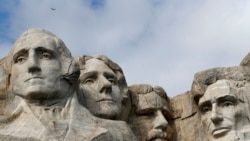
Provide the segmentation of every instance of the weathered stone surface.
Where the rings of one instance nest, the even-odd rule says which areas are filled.
[[[0,139],[5,140],[16,140],[63,141],[108,141],[112,140],[123,141],[127,141],[136,140],[134,135],[128,125],[123,121],[115,121],[98,118],[91,114],[91,112],[79,103],[78,94],[78,77],[80,73],[79,66],[61,39],[57,37],[52,33],[43,29],[30,29],[21,35],[14,45],[6,58],[1,59],[0,83],[1,89]]]
[[[5,69],[3,65],[3,63],[5,59],[6,58],[4,58],[0,60],[0,99],[5,99],[7,95],[6,96],[7,92],[7,88],[8,84],[7,85],[8,80],[6,79],[8,79],[8,75],[6,70]]]
[[[240,63],[240,66],[249,66],[250,68],[250,51],[243,59]]]
[[[174,137],[175,130],[174,128],[172,114],[172,107],[170,106],[170,102],[163,88],[158,86],[153,86],[145,84],[141,84],[139,85],[133,85],[129,87],[130,93],[131,93],[132,103],[132,107],[129,119],[129,122],[130,126],[135,134],[137,136],[138,140],[144,141],[144,140],[148,141],[153,140],[162,140],[171,141],[175,140]]]
[[[231,80],[244,81],[249,81],[250,79],[250,72],[248,67],[244,67],[237,66],[233,67],[222,67],[210,69],[196,73],[194,77],[194,80],[192,86],[192,92],[194,95],[195,101],[199,96],[204,94],[207,88],[210,84],[212,84],[218,80],[224,79]]]
[[[211,69],[197,73],[195,76],[192,87],[192,93],[195,101],[198,108],[199,119],[198,120],[202,122],[203,128],[202,128],[206,138],[210,141],[246,140],[250,140],[249,135],[249,113],[250,81],[250,68],[242,66],[236,66],[232,67],[217,68]]]
[[[210,69],[196,73],[190,90],[174,97],[170,99],[162,87],[145,84],[135,84],[128,87],[122,68],[105,55],[95,55],[93,56],[85,55],[78,57],[72,57],[70,51],[61,39],[52,33],[44,29],[34,28],[26,31],[18,38],[7,56],[0,59],[0,140],[7,141],[246,141],[250,140],[250,58],[249,52],[239,66],[229,67],[221,67]]]
[[[86,55],[81,57],[77,57],[76,59],[80,66],[81,73],[79,78],[79,82],[78,97],[82,105],[88,108],[91,113],[96,116],[101,118],[117,120],[126,119],[126,115],[123,113],[128,114],[129,110],[128,104],[129,100],[128,89],[126,81],[122,70],[120,66],[111,60],[105,55],[87,56]]]
[[[171,104],[173,108],[174,120],[176,131],[176,140],[179,141],[205,141],[203,137],[203,132],[201,132],[201,128],[202,128],[200,120],[199,122],[199,117],[197,113],[197,107],[194,102],[192,96],[191,92],[187,91],[187,92],[176,96],[172,98],[171,99]]]

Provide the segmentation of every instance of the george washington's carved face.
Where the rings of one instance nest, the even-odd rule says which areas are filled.
[[[26,38],[21,41],[17,42],[14,48],[13,52],[13,56],[8,57],[12,57],[13,64],[11,70],[11,79],[12,87],[14,94],[18,95],[27,99],[46,99],[55,97],[59,98],[64,97],[66,93],[61,90],[70,85],[66,85],[66,82],[61,83],[62,79],[61,78],[61,72],[62,68],[61,63],[60,56],[56,47],[56,43],[54,39],[50,36],[46,34],[42,33],[38,33],[34,34],[30,34],[26,36]]]

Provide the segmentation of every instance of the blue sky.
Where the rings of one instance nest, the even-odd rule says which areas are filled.
[[[25,30],[35,27],[40,27],[48,30],[54,33],[63,40],[71,51],[73,56],[102,54],[106,55],[122,67],[129,85],[144,83],[162,86],[170,97],[177,95],[190,90],[194,74],[200,71],[216,67],[233,66],[238,65],[250,49],[250,1],[246,0],[237,1],[233,0],[191,0],[187,1],[183,0],[127,0],[125,1],[115,0],[30,0],[1,0],[0,5],[0,57],[5,57],[15,41]],[[57,10],[50,10],[54,8]]]

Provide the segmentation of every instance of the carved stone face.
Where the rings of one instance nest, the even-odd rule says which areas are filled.
[[[201,114],[201,120],[205,129],[210,140],[227,138],[230,136],[234,136],[234,131],[244,126],[244,124],[249,123],[244,119],[248,119],[246,117],[247,115],[242,112],[246,111],[245,107],[243,103],[239,101],[235,94],[238,92],[234,89],[232,89],[226,80],[222,80],[224,81],[218,81],[208,87],[204,95],[200,98],[198,106],[199,106],[199,110]]]
[[[139,94],[138,97],[138,104],[136,105],[137,109],[136,108],[136,113],[130,117],[130,124],[133,131],[140,141],[170,141],[170,135],[167,134],[168,123],[167,118],[169,113],[168,112],[167,101],[160,97],[160,96],[153,92],[146,94]]]
[[[121,103],[122,97],[118,84],[116,74],[102,61],[92,58],[94,59],[87,60],[85,65],[85,69],[81,71],[79,89],[79,93],[83,95],[86,102],[86,106],[92,114],[98,117],[109,119],[114,119],[121,114]]]
[[[13,63],[11,71],[11,79],[12,87],[14,94],[21,96],[27,99],[46,99],[55,97],[57,98],[64,97],[64,94],[62,93],[62,89],[65,89],[66,84],[62,86],[61,79],[61,63],[59,54],[57,50],[55,41],[49,36],[45,34],[41,33],[32,34],[28,35],[24,40],[17,42],[14,48],[13,56],[8,56],[13,58]]]

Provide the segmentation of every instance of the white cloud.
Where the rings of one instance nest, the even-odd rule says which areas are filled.
[[[250,41],[248,38],[250,34],[250,3],[246,0],[239,1],[229,0],[214,1],[212,0],[199,1],[195,0],[188,1],[182,0],[171,0],[167,1],[161,0],[128,0],[124,1],[110,0],[103,0],[103,6],[91,7],[91,0],[74,0],[70,1],[64,0],[22,0],[17,4],[9,5],[11,13],[11,21],[9,33],[5,35],[15,39],[23,32],[27,29],[33,27],[41,27],[51,31],[63,39],[75,56],[85,54],[91,55],[103,53],[107,55],[121,66],[125,72],[128,84],[147,83],[164,87],[167,92],[171,97],[189,90],[195,73],[199,71],[219,66],[227,66],[238,65],[243,57],[249,52],[249,47]],[[49,8],[55,8],[56,10],[52,10]],[[1,56],[4,56],[1,51]],[[3,46],[9,46],[8,44]]]

